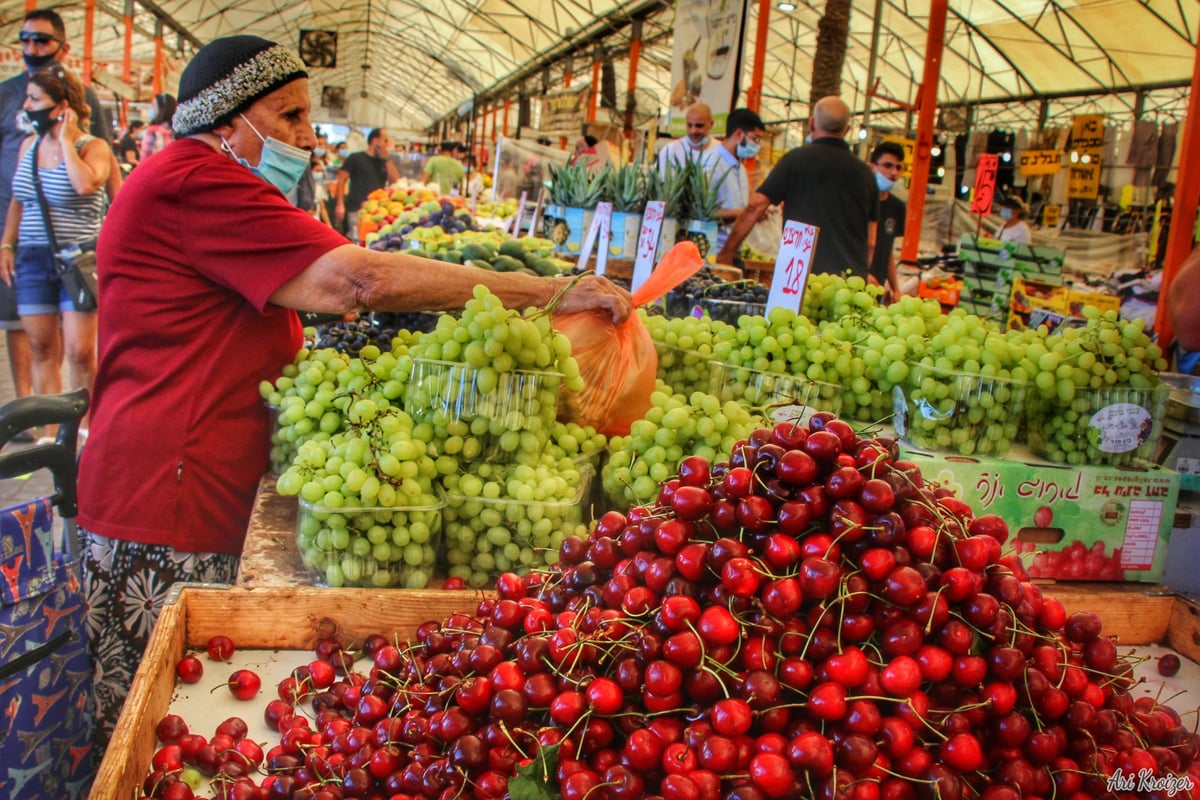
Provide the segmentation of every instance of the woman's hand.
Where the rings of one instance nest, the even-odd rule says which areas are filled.
[[[6,247],[0,250],[0,279],[11,288],[14,284],[15,259],[13,250]]]
[[[74,111],[68,107],[59,117],[60,123],[57,129],[56,138],[64,147],[69,146],[73,148],[75,143],[83,133],[78,124],[78,117]]]
[[[586,275],[569,291],[564,295],[554,312],[563,314],[590,310],[600,311],[610,315],[613,321],[617,323],[623,322],[632,312],[632,304],[629,292],[617,286],[603,276]]]

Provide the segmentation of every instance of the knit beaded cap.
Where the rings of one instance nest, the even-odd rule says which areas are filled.
[[[250,35],[237,35],[214,40],[200,49],[186,67],[180,79],[178,104],[171,123],[175,133],[180,136],[209,131],[227,122],[258,99],[297,79],[308,77],[303,64],[291,50],[263,38]]]

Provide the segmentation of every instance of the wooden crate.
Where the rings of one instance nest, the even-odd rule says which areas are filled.
[[[418,590],[332,589],[305,587],[257,589],[186,586],[179,591],[177,600],[164,607],[132,685],[122,716],[99,770],[90,798],[94,800],[127,800],[139,796],[143,778],[148,773],[156,743],[154,728],[170,707],[175,685],[174,666],[188,649],[202,649],[210,637],[219,634],[229,635],[240,649],[312,650],[319,638],[336,637],[348,642],[360,642],[372,633],[393,632],[410,637],[422,622],[442,619],[456,611],[473,612],[483,593],[472,591]]]
[[[175,685],[174,665],[188,649],[201,649],[212,635],[229,634],[241,649],[310,650],[321,637],[336,636],[348,641],[362,641],[368,634],[395,632],[408,637],[426,620],[439,620],[456,611],[473,611],[482,593],[465,591],[290,588],[216,588],[188,586],[179,591],[178,599],[164,608],[134,682],[124,711],[90,796],[94,800],[127,800],[136,796],[155,749],[154,727],[170,706]],[[1069,613],[1086,609],[1100,614],[1106,635],[1115,636],[1122,645],[1166,644],[1194,661],[1200,661],[1200,608],[1186,599],[1155,588],[1132,584],[1072,584],[1042,586],[1044,593],[1060,598]]]

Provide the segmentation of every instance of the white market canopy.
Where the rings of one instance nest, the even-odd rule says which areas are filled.
[[[162,22],[164,50],[175,63],[165,89],[198,45],[227,34],[252,33],[299,48],[301,30],[336,31],[336,66],[310,68],[314,120],[422,131],[471,104],[488,108],[511,98],[510,127],[515,131],[519,93],[536,100],[548,89],[561,87],[569,63],[576,83],[590,81],[597,46],[612,63],[618,109],[624,111],[633,18],[641,19],[644,47],[638,68],[639,112],[665,110],[670,92],[673,5],[656,0],[207,0],[140,0],[133,4],[132,57],[140,67],[132,82],[148,87],[156,26]],[[1194,0],[950,0],[938,100],[943,109],[942,128],[958,130],[966,119],[960,108],[973,105],[974,125],[1036,128],[1042,120],[1077,112],[1105,113],[1131,121],[1136,113],[1182,116],[1193,69],[1200,5]],[[916,126],[904,105],[916,103],[925,50],[929,0],[882,0],[872,122],[898,128]],[[823,2],[798,3],[794,11],[771,10],[763,86],[763,116],[769,124],[806,118],[812,63]],[[867,101],[875,0],[862,0],[852,10],[842,95],[859,111]],[[95,7],[94,60],[119,77],[124,49],[123,7],[99,0]],[[749,3],[738,104],[744,104],[755,44],[759,3]],[[16,54],[16,35],[26,8],[23,0],[1,0],[0,37]],[[47,4],[63,14],[75,57],[83,56],[84,6]],[[316,62],[335,53],[329,41],[311,38],[302,54]],[[342,110],[322,106],[324,86],[345,89]]]

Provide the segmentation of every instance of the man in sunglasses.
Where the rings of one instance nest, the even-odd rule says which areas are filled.
[[[53,10],[37,9],[26,14],[19,35],[25,71],[0,83],[0,209],[7,210],[12,197],[12,180],[16,170],[20,145],[30,133],[17,121],[25,98],[30,75],[40,69],[66,60],[71,47],[65,40],[65,27],[61,16]],[[14,383],[18,396],[26,396],[32,393],[32,357],[29,343],[16,312],[15,294],[12,287],[0,282],[0,331],[4,329]],[[108,118],[93,90],[85,85],[85,98],[92,111],[90,133],[111,145],[112,139]],[[119,186],[120,173],[113,156],[112,171],[116,178],[108,187],[111,196]]]

